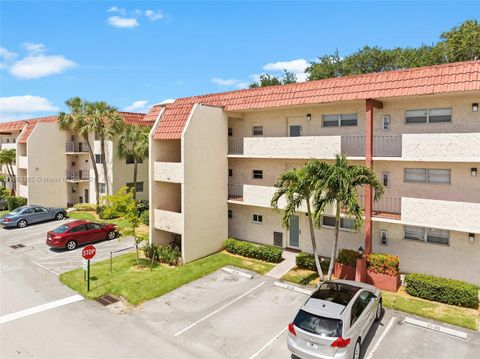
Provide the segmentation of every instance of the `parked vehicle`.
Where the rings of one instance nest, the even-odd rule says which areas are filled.
[[[360,358],[361,346],[374,321],[378,321],[382,313],[382,301],[380,289],[360,282],[344,280],[336,280],[323,283],[308,299],[288,327],[288,348],[297,358],[308,359],[327,358],[356,359]]]
[[[61,220],[65,218],[67,214],[63,208],[52,208],[44,207],[36,205],[25,206],[19,207],[13,210],[0,218],[0,224],[6,227],[14,227],[23,228],[30,224],[52,220]]]
[[[118,233],[118,229],[116,225],[112,224],[103,224],[82,220],[79,220],[67,223],[47,233],[46,244],[53,248],[64,248],[68,250],[73,250],[79,245],[104,240],[111,240],[116,238]]]

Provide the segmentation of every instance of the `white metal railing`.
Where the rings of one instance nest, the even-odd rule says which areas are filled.
[[[16,149],[16,145],[18,144],[15,143],[4,143],[0,144],[0,150],[15,149]]]
[[[90,178],[90,171],[88,170],[67,170],[66,173],[66,180],[72,181],[76,181],[89,180]]]
[[[88,146],[87,142],[67,142],[66,145],[66,152],[88,152]]]
[[[382,197],[377,201],[373,201],[373,211],[376,212],[386,213],[393,214],[401,214],[401,198],[395,197]],[[359,195],[360,203],[363,209],[365,207],[365,203],[366,199],[365,195]]]
[[[228,141],[228,154],[239,155],[243,155],[244,151],[244,142],[243,138],[229,138]]]
[[[402,135],[382,135],[373,137],[373,157],[402,157]],[[366,138],[365,136],[349,135],[345,135],[341,137],[341,153],[350,156],[365,156],[365,146]]]
[[[235,199],[242,198],[243,196],[243,184],[228,184],[228,199]]]

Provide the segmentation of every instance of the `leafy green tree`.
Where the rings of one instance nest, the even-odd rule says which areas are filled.
[[[16,176],[13,167],[16,161],[16,150],[14,149],[5,149],[0,151],[0,168],[4,166],[5,166],[7,173],[11,180],[13,185],[11,193],[13,197],[15,195],[16,183]]]
[[[317,186],[314,191],[313,204],[315,210],[314,215],[317,222],[319,223],[327,205],[332,205],[335,209],[335,222],[334,239],[332,247],[331,258],[327,279],[330,280],[333,270],[337,252],[340,222],[340,217],[341,213],[354,218],[354,229],[361,227],[363,220],[363,211],[359,199],[358,189],[370,186],[375,193],[374,200],[380,199],[383,194],[384,190],[383,186],[375,174],[374,170],[362,165],[350,165],[344,155],[337,155],[334,164],[328,166],[320,179],[316,182]]]
[[[133,175],[133,182],[134,186],[133,191],[133,198],[136,199],[136,190],[138,171],[138,164],[147,158],[148,154],[148,145],[149,141],[148,137],[150,128],[143,126],[127,125],[123,133],[119,138],[118,143],[118,154],[120,158],[132,157],[134,162]]]
[[[146,239],[143,235],[140,235],[137,231],[141,223],[140,215],[137,210],[136,203],[133,197],[133,191],[128,191],[126,187],[121,190],[125,192],[125,207],[123,211],[123,216],[128,225],[121,230],[121,235],[125,237],[129,236],[133,237],[135,242],[136,252],[136,257],[137,267],[139,264],[139,244]]]
[[[284,69],[284,75],[280,78],[276,76],[268,74],[264,74],[260,75],[258,82],[254,82],[249,85],[250,88],[254,88],[270,86],[282,85],[289,84],[297,82],[297,78],[295,74]]]
[[[441,41],[437,46],[442,50],[447,62],[451,62],[475,60],[480,58],[480,25],[476,19],[464,21],[460,26],[454,27],[449,31],[442,33],[440,37]]]
[[[311,242],[317,270],[321,280],[323,281],[324,277],[321,267],[317,248],[314,227],[319,227],[319,220],[314,221],[313,213],[318,209],[312,207],[311,202],[315,195],[316,188],[319,186],[318,181],[322,179],[327,173],[329,167],[325,162],[321,162],[317,160],[312,160],[307,163],[305,167],[300,169],[293,169],[285,172],[280,175],[275,183],[276,191],[271,201],[271,205],[274,209],[278,209],[279,201],[281,198],[285,198],[286,204],[282,214],[281,220],[282,226],[288,229],[290,225],[290,219],[299,209],[304,203],[306,206],[310,232]]]

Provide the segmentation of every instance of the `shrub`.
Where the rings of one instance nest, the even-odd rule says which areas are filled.
[[[277,247],[266,245],[259,245],[248,242],[238,240],[236,239],[230,238],[226,240],[224,245],[226,250],[231,253],[247,257],[266,261],[276,263],[280,262],[282,260],[282,256],[283,250]]]
[[[90,203],[78,203],[73,206],[75,210],[80,211],[96,211],[96,204]]]
[[[27,204],[27,199],[23,197],[17,196],[11,196],[7,198],[7,204],[8,210],[12,211],[13,210],[19,207],[24,206]]]
[[[140,218],[141,222],[144,224],[148,226],[149,224],[149,212],[147,211],[145,211],[141,213]]]
[[[359,254],[357,251],[350,249],[340,249],[338,253],[338,255],[336,261],[342,264],[347,265],[354,267],[356,267],[356,261],[358,257],[359,259]]]
[[[314,257],[312,254],[302,252],[297,255],[296,260],[296,266],[303,269],[309,269],[307,270],[317,271],[317,270]],[[330,259],[328,258],[324,258],[320,257],[320,265],[322,270],[328,270],[329,265],[330,263]]]
[[[181,252],[179,248],[166,245],[159,245],[146,243],[142,248],[146,257],[152,260],[152,255],[154,258],[154,260],[171,265],[178,265],[178,259],[181,255]]]
[[[147,200],[138,200],[136,203],[136,208],[137,212],[141,215],[142,213],[146,211],[148,212],[149,210],[149,201]]]
[[[405,276],[406,288],[406,292],[413,296],[425,299],[448,304],[474,308],[478,307],[479,302],[477,286],[463,281],[438,277],[430,275],[412,273]]]
[[[399,271],[399,257],[394,255],[379,253],[372,253],[367,256],[367,269],[375,273],[384,274],[392,276],[398,275]]]
[[[107,195],[103,196],[100,200],[99,217],[103,219],[111,219],[121,217],[125,215],[128,207],[134,203],[133,195],[131,191],[126,187],[122,187],[113,195]]]

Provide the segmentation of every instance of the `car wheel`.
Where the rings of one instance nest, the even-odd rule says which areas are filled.
[[[67,241],[66,248],[68,250],[74,250],[77,246],[77,245],[76,241],[72,240],[68,242]]]
[[[360,358],[361,348],[360,339],[358,339],[355,345],[353,356],[353,359],[358,359]]]
[[[107,238],[108,240],[112,240],[116,238],[116,233],[113,231],[111,231],[107,233]]]
[[[376,322],[380,321],[382,313],[382,301],[380,300],[377,306],[375,320]]]
[[[18,220],[17,227],[20,228],[25,228],[27,225],[27,221],[25,220],[20,220],[19,222]]]
[[[65,216],[62,212],[60,212],[56,214],[55,217],[56,220],[62,220],[66,217]]]

